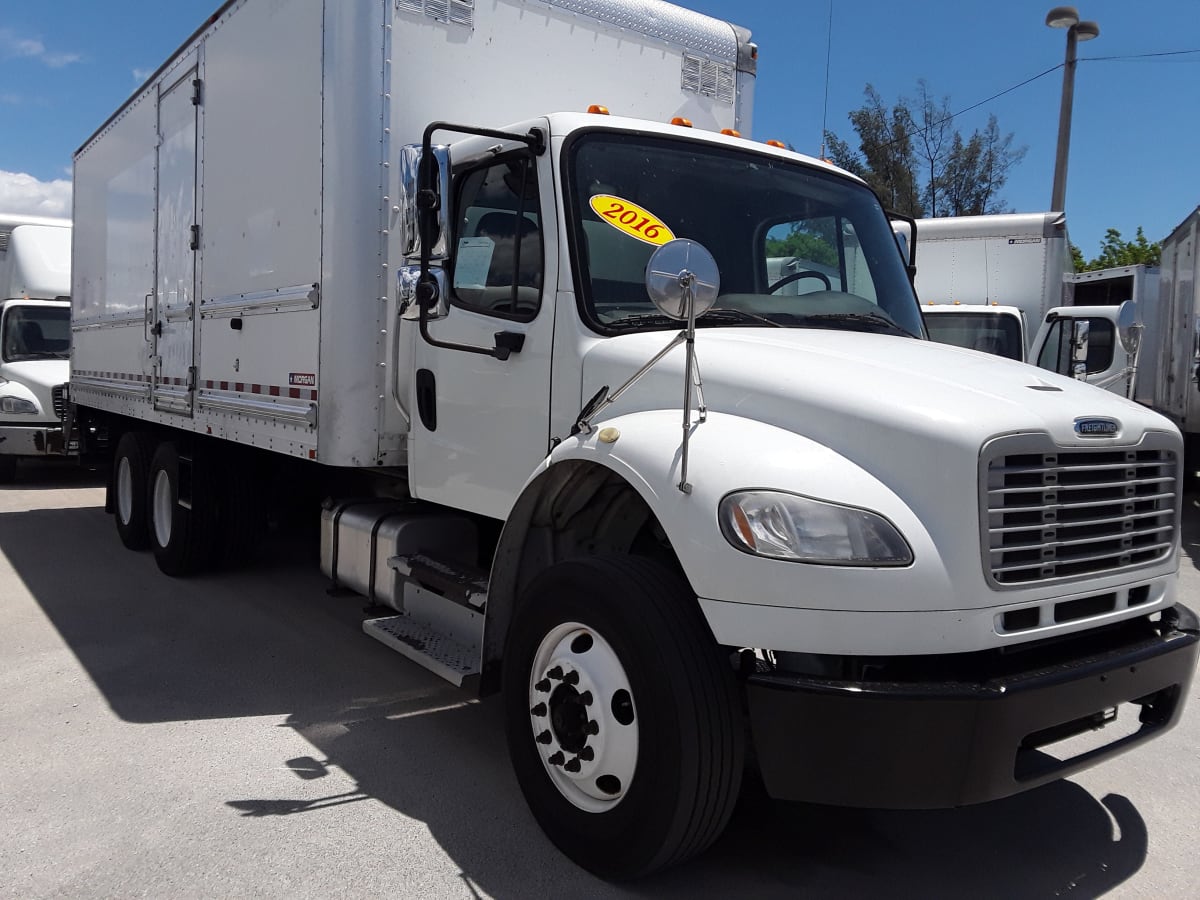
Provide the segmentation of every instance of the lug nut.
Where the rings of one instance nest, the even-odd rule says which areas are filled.
[[[586,691],[581,694],[579,698],[583,705],[590,706],[594,701],[593,695],[590,691]]]
[[[595,756],[594,750],[589,746],[585,746],[578,754],[579,759],[589,762],[594,760]]]
[[[586,735],[596,735],[600,732],[600,727],[597,721],[593,720],[589,720],[584,726],[583,730]]]
[[[562,679],[564,683],[571,686],[575,686],[579,683],[580,677],[577,671],[572,670],[564,675]]]
[[[536,737],[537,742],[546,745],[550,744],[553,739],[551,731],[545,730]]]
[[[543,679],[535,684],[535,689],[539,692],[548,693],[551,689],[551,685],[549,679]]]
[[[563,765],[565,758],[564,754],[560,751],[557,751],[548,758],[549,763],[554,766],[559,766]]]
[[[577,773],[581,771],[581,764],[578,757],[574,757],[566,763],[564,767],[566,771],[573,773]]]
[[[559,680],[564,677],[564,672],[560,666],[555,666],[546,672],[546,674],[550,679]]]
[[[530,715],[537,717],[544,717],[547,713],[547,707],[545,703],[539,703],[530,710]]]

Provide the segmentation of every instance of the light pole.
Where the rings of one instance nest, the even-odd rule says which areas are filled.
[[[1077,42],[1089,40],[1099,35],[1099,25],[1093,21],[1080,21],[1078,12],[1074,7],[1060,6],[1052,9],[1046,16],[1046,26],[1067,29],[1067,39],[1054,178],[1050,211],[1065,212],[1065,194],[1073,100]]]

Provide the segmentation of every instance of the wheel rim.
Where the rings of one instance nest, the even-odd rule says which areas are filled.
[[[622,801],[632,783],[637,766],[639,727],[628,677],[615,651],[601,635],[586,625],[571,622],[558,625],[545,636],[535,654],[529,682],[530,717],[535,745],[550,779],[564,798],[582,810],[600,814]]]
[[[174,504],[172,494],[170,477],[166,471],[160,470],[155,477],[153,493],[153,506],[154,530],[159,546],[164,548],[169,545],[172,531]]]
[[[122,457],[119,461],[117,471],[117,509],[120,520],[123,525],[128,525],[132,517],[133,503],[133,491],[131,466],[127,457]]]

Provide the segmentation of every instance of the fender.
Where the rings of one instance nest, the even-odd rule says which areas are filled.
[[[527,482],[505,526],[494,561],[489,598],[488,634],[485,638],[485,664],[499,661],[511,610],[523,585],[543,568],[557,561],[549,541],[537,542],[533,522],[585,472],[618,478],[633,490],[659,522],[698,598],[746,604],[748,615],[755,606],[896,611],[924,607],[930,596],[951,596],[951,586],[935,546],[919,519],[892,490],[866,471],[822,444],[777,426],[727,413],[709,412],[706,422],[693,425],[689,465],[690,494],[678,490],[681,447],[681,410],[673,409],[635,412],[606,419],[589,435],[575,435],[557,446]],[[721,533],[716,512],[721,499],[730,492],[753,488],[778,490],[871,510],[888,518],[908,541],[916,561],[905,569],[813,565],[756,557],[733,547]]]

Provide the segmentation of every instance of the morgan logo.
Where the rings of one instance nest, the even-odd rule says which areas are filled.
[[[316,387],[316,375],[309,373],[289,373],[289,385],[301,387]]]
[[[1074,430],[1082,437],[1109,437],[1116,436],[1120,431],[1120,423],[1113,419],[1101,418],[1082,418],[1075,420]]]

